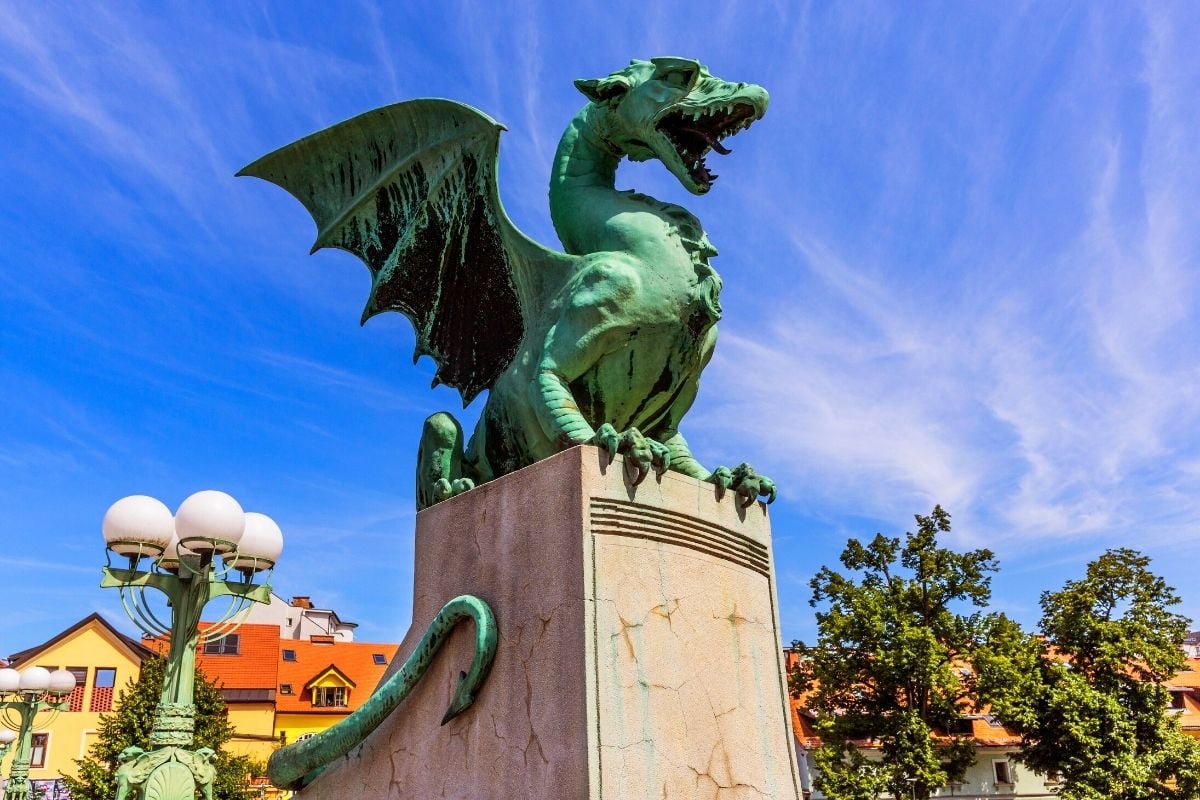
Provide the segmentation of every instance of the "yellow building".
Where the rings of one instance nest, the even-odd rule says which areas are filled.
[[[263,763],[282,742],[293,742],[330,727],[361,705],[372,694],[399,645],[352,642],[353,623],[320,624],[304,619],[311,630],[302,630],[287,617],[312,608],[308,597],[278,604],[285,614],[279,622],[241,624],[235,632],[215,641],[202,643],[196,662],[207,678],[218,687],[226,703],[234,733],[225,750]],[[155,639],[136,640],[122,634],[95,613],[46,642],[11,656],[12,667],[42,666],[52,670],[62,667],[76,674],[79,685],[68,699],[69,709],[47,723],[48,714],[37,721],[29,780],[45,790],[47,800],[60,796],[62,775],[75,775],[75,762],[96,740],[100,715],[112,710],[120,690],[139,675],[142,662],[165,644]],[[333,614],[317,609],[313,613]]]
[[[98,614],[92,614],[44,643],[10,656],[10,666],[19,669],[29,666],[41,666],[51,670],[66,669],[75,674],[77,681],[76,689],[67,699],[69,709],[52,718],[50,713],[43,713],[35,722],[29,777],[34,786],[46,789],[46,798],[54,798],[61,790],[59,780],[63,775],[75,775],[74,760],[81,758],[96,739],[100,715],[112,710],[118,692],[128,681],[137,677],[143,660],[153,653],[138,641],[122,634]]]

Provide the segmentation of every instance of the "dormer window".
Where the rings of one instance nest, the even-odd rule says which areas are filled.
[[[314,708],[344,708],[348,706],[348,699],[350,691],[356,683],[332,663],[304,685],[304,692],[311,692],[311,701]]]
[[[326,686],[313,688],[313,705],[317,707],[346,707],[347,693],[346,687],[338,686]]]

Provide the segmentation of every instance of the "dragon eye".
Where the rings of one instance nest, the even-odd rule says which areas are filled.
[[[676,88],[689,88],[694,77],[694,70],[685,68],[671,71],[664,76],[663,80],[669,85]]]

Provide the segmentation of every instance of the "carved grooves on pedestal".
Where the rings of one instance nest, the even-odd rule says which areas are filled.
[[[639,538],[689,548],[734,563],[770,578],[770,565],[767,547],[743,535],[698,518],[637,503],[616,500],[593,498],[590,503],[591,529],[593,533]]]

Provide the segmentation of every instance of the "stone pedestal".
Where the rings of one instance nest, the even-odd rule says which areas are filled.
[[[610,466],[603,451],[580,446],[425,510],[417,517],[414,621],[390,670],[398,669],[444,602],[459,594],[474,594],[486,600],[495,612],[501,638],[491,675],[470,710],[441,727],[458,672],[470,664],[470,625],[457,629],[418,688],[360,747],[334,764],[303,793],[305,800],[359,798],[490,800],[724,800],[800,798],[783,668],[767,514],[760,504],[742,512],[731,495],[718,502],[713,486],[673,473],[630,487],[619,458]]]

